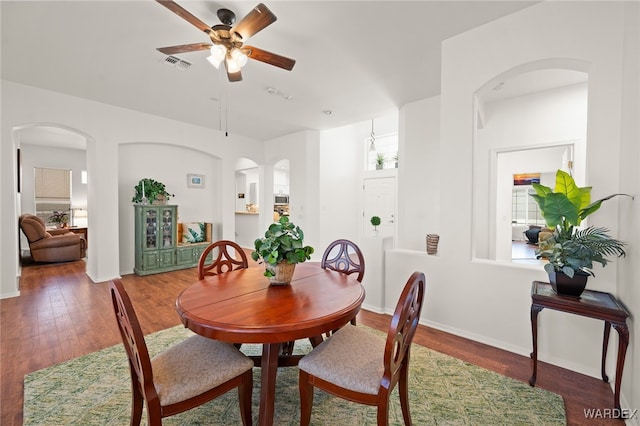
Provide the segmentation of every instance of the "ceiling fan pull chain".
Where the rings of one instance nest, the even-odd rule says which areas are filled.
[[[225,118],[225,137],[228,137],[228,92],[225,88],[225,105],[226,109]]]

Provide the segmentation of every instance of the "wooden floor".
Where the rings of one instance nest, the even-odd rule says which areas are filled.
[[[23,267],[20,287],[21,297],[1,300],[1,336],[0,345],[1,374],[0,425],[22,425],[23,389],[23,378],[25,374],[116,344],[121,344],[108,294],[108,283],[93,284],[84,273],[85,265],[83,261],[51,265],[32,265]],[[143,277],[128,275],[123,277],[123,282],[133,301],[145,334],[180,324],[174,305],[177,295],[196,278],[195,268],[179,271]],[[590,424],[624,425],[622,421],[584,419],[584,409],[612,408],[613,396],[609,385],[599,380],[546,364],[540,363],[537,386],[563,395],[566,405],[569,425]],[[525,382],[531,374],[530,359],[432,329],[420,325],[414,342]],[[363,311],[358,316],[359,323],[383,330],[387,328],[390,317]]]

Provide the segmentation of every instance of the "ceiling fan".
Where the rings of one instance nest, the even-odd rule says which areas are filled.
[[[211,55],[207,58],[217,69],[222,61],[224,62],[229,82],[242,81],[241,69],[246,63],[249,58],[282,68],[290,71],[295,64],[295,60],[266,51],[252,46],[244,45],[245,41],[252,36],[277,20],[277,17],[261,2],[233,27],[236,19],[235,13],[228,9],[219,9],[216,14],[222,23],[210,27],[172,0],[155,0],[159,3],[207,34],[213,44],[205,43],[197,43],[157,48],[160,52],[169,55],[211,49]]]

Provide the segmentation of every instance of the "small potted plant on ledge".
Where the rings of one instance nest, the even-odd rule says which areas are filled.
[[[62,228],[67,226],[69,219],[68,213],[64,212],[54,211],[52,215],[48,218],[49,223],[54,223],[56,226],[56,228]]]
[[[135,194],[132,199],[132,202],[139,204],[166,204],[170,197],[175,195],[167,192],[164,184],[155,180],[148,178],[142,178],[134,188]]]
[[[372,216],[370,220],[370,222],[374,228],[374,235],[376,235],[378,234],[377,225],[378,227],[381,223],[381,221],[380,217],[376,216]]]
[[[289,221],[289,216],[281,216],[278,222],[271,224],[265,234],[264,238],[256,239],[254,243],[255,249],[251,254],[252,259],[256,261],[262,260],[265,264],[265,270],[264,275],[269,278],[270,284],[281,285],[290,284],[296,264],[309,260],[314,251],[313,247],[303,245],[304,234],[300,227]]]
[[[382,170],[384,167],[385,159],[385,155],[381,153],[378,153],[376,157],[376,170]]]
[[[594,262],[600,263],[604,268],[609,260],[605,256],[625,256],[624,243],[610,236],[607,228],[590,226],[581,230],[579,226],[584,219],[599,209],[603,202],[619,195],[629,196],[625,194],[614,194],[593,202],[590,199],[591,187],[580,188],[576,184],[572,176],[559,169],[556,174],[556,184],[554,190],[541,184],[532,184],[537,195],[531,195],[537,203],[548,227],[553,229],[553,233],[545,239],[540,239],[536,254],[538,259],[542,258],[548,261],[544,266],[554,291],[559,294],[579,297],[584,290],[589,275],[594,276],[592,269]]]

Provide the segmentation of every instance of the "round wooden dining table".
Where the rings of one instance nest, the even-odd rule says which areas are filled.
[[[291,285],[270,285],[262,267],[254,267],[227,272],[213,276],[208,276],[185,289],[177,298],[176,307],[184,326],[203,336],[232,343],[259,343],[263,345],[262,355],[256,362],[261,368],[261,381],[259,419],[259,425],[273,425],[276,388],[276,375],[278,366],[296,365],[298,357],[280,353],[284,343],[308,337],[314,345],[320,342],[324,333],[335,330],[348,323],[357,315],[365,296],[364,288],[354,277],[321,268],[318,262],[297,263]]]

